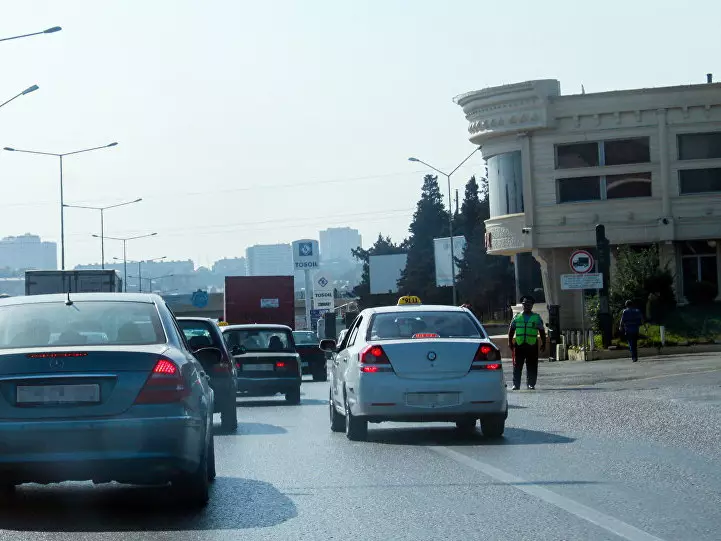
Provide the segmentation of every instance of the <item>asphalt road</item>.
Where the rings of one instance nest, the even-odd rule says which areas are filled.
[[[504,439],[487,441],[481,434],[463,439],[448,425],[371,424],[368,442],[354,443],[328,429],[328,384],[304,382],[301,406],[286,406],[281,398],[239,400],[240,426],[236,434],[216,434],[218,473],[209,507],[194,514],[177,510],[165,489],[71,483],[46,487],[27,485],[20,488],[15,502],[0,509],[0,541],[35,539],[58,541],[97,539],[127,540],[131,539],[358,540],[633,540],[699,541],[721,539],[721,355],[709,355],[683,359],[573,363],[542,363],[537,391],[509,392],[511,408]]]

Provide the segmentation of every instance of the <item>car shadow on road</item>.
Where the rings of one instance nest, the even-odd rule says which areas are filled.
[[[403,428],[379,428],[375,429],[371,426],[368,432],[368,441],[383,444],[431,446],[481,446],[514,445],[563,444],[572,443],[576,439],[548,432],[510,427],[506,427],[503,438],[491,438],[483,436],[480,430],[467,435],[460,433],[455,427]]]
[[[211,488],[211,500],[206,508],[199,510],[189,510],[178,503],[167,487],[138,487],[114,484],[94,486],[87,484],[68,484],[47,486],[28,485],[18,488],[17,493],[0,506],[0,529],[27,532],[82,532],[179,531],[223,530],[272,527],[297,516],[297,510],[293,501],[269,483],[248,479],[218,477]]]
[[[221,426],[215,425],[214,428],[214,436],[217,437],[238,436],[251,435],[278,435],[287,433],[286,429],[280,426],[263,423],[245,422],[240,422],[237,429],[231,432],[223,430]]]

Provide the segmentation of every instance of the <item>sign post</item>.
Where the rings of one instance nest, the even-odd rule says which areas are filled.
[[[585,289],[601,289],[603,281],[601,275],[596,273],[593,278],[588,278],[595,265],[594,259],[591,253],[585,250],[574,250],[569,259],[570,268],[576,274],[572,275],[562,275],[561,279],[562,283],[561,285],[562,289],[581,289],[581,304],[582,342],[585,355],[585,348],[587,339],[585,321]],[[571,287],[564,287],[564,276],[566,285]]]
[[[296,270],[303,270],[305,282],[305,312],[307,329],[311,328],[312,293],[313,289],[311,279],[311,271],[319,268],[319,246],[317,240],[309,239],[303,239],[292,242],[294,266]]]

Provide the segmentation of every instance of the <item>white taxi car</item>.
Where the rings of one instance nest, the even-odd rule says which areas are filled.
[[[339,345],[332,340],[321,340],[321,348],[335,353],[331,374],[331,384],[329,404],[331,430],[338,432],[344,431],[350,440],[366,440],[368,424],[386,421],[417,422],[454,422],[461,431],[472,432],[479,419],[484,436],[499,437],[503,434],[508,411],[507,396],[499,350],[491,341],[480,323],[468,309],[462,307],[422,305],[417,297],[402,297],[397,306],[366,309],[358,315]]]

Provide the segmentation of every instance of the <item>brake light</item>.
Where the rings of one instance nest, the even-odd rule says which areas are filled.
[[[383,349],[381,345],[368,345],[360,353],[359,357],[360,363],[360,371],[366,373],[389,372],[394,372],[388,357]]]
[[[440,338],[440,335],[439,335],[435,333],[417,333],[412,336],[413,339],[432,338]]]
[[[275,364],[276,368],[284,368],[286,367],[286,363],[283,361],[277,361]]]
[[[177,365],[169,359],[163,358],[159,358],[135,401],[136,404],[149,404],[172,403],[181,401],[190,395],[190,390],[186,385]]]
[[[63,358],[80,357],[84,357],[88,355],[86,352],[54,352],[52,353],[41,353],[27,354],[27,358]]]
[[[483,343],[478,348],[474,357],[470,370],[501,370],[503,365],[499,362],[488,362],[491,361],[500,361],[500,354],[496,348],[491,344]]]

